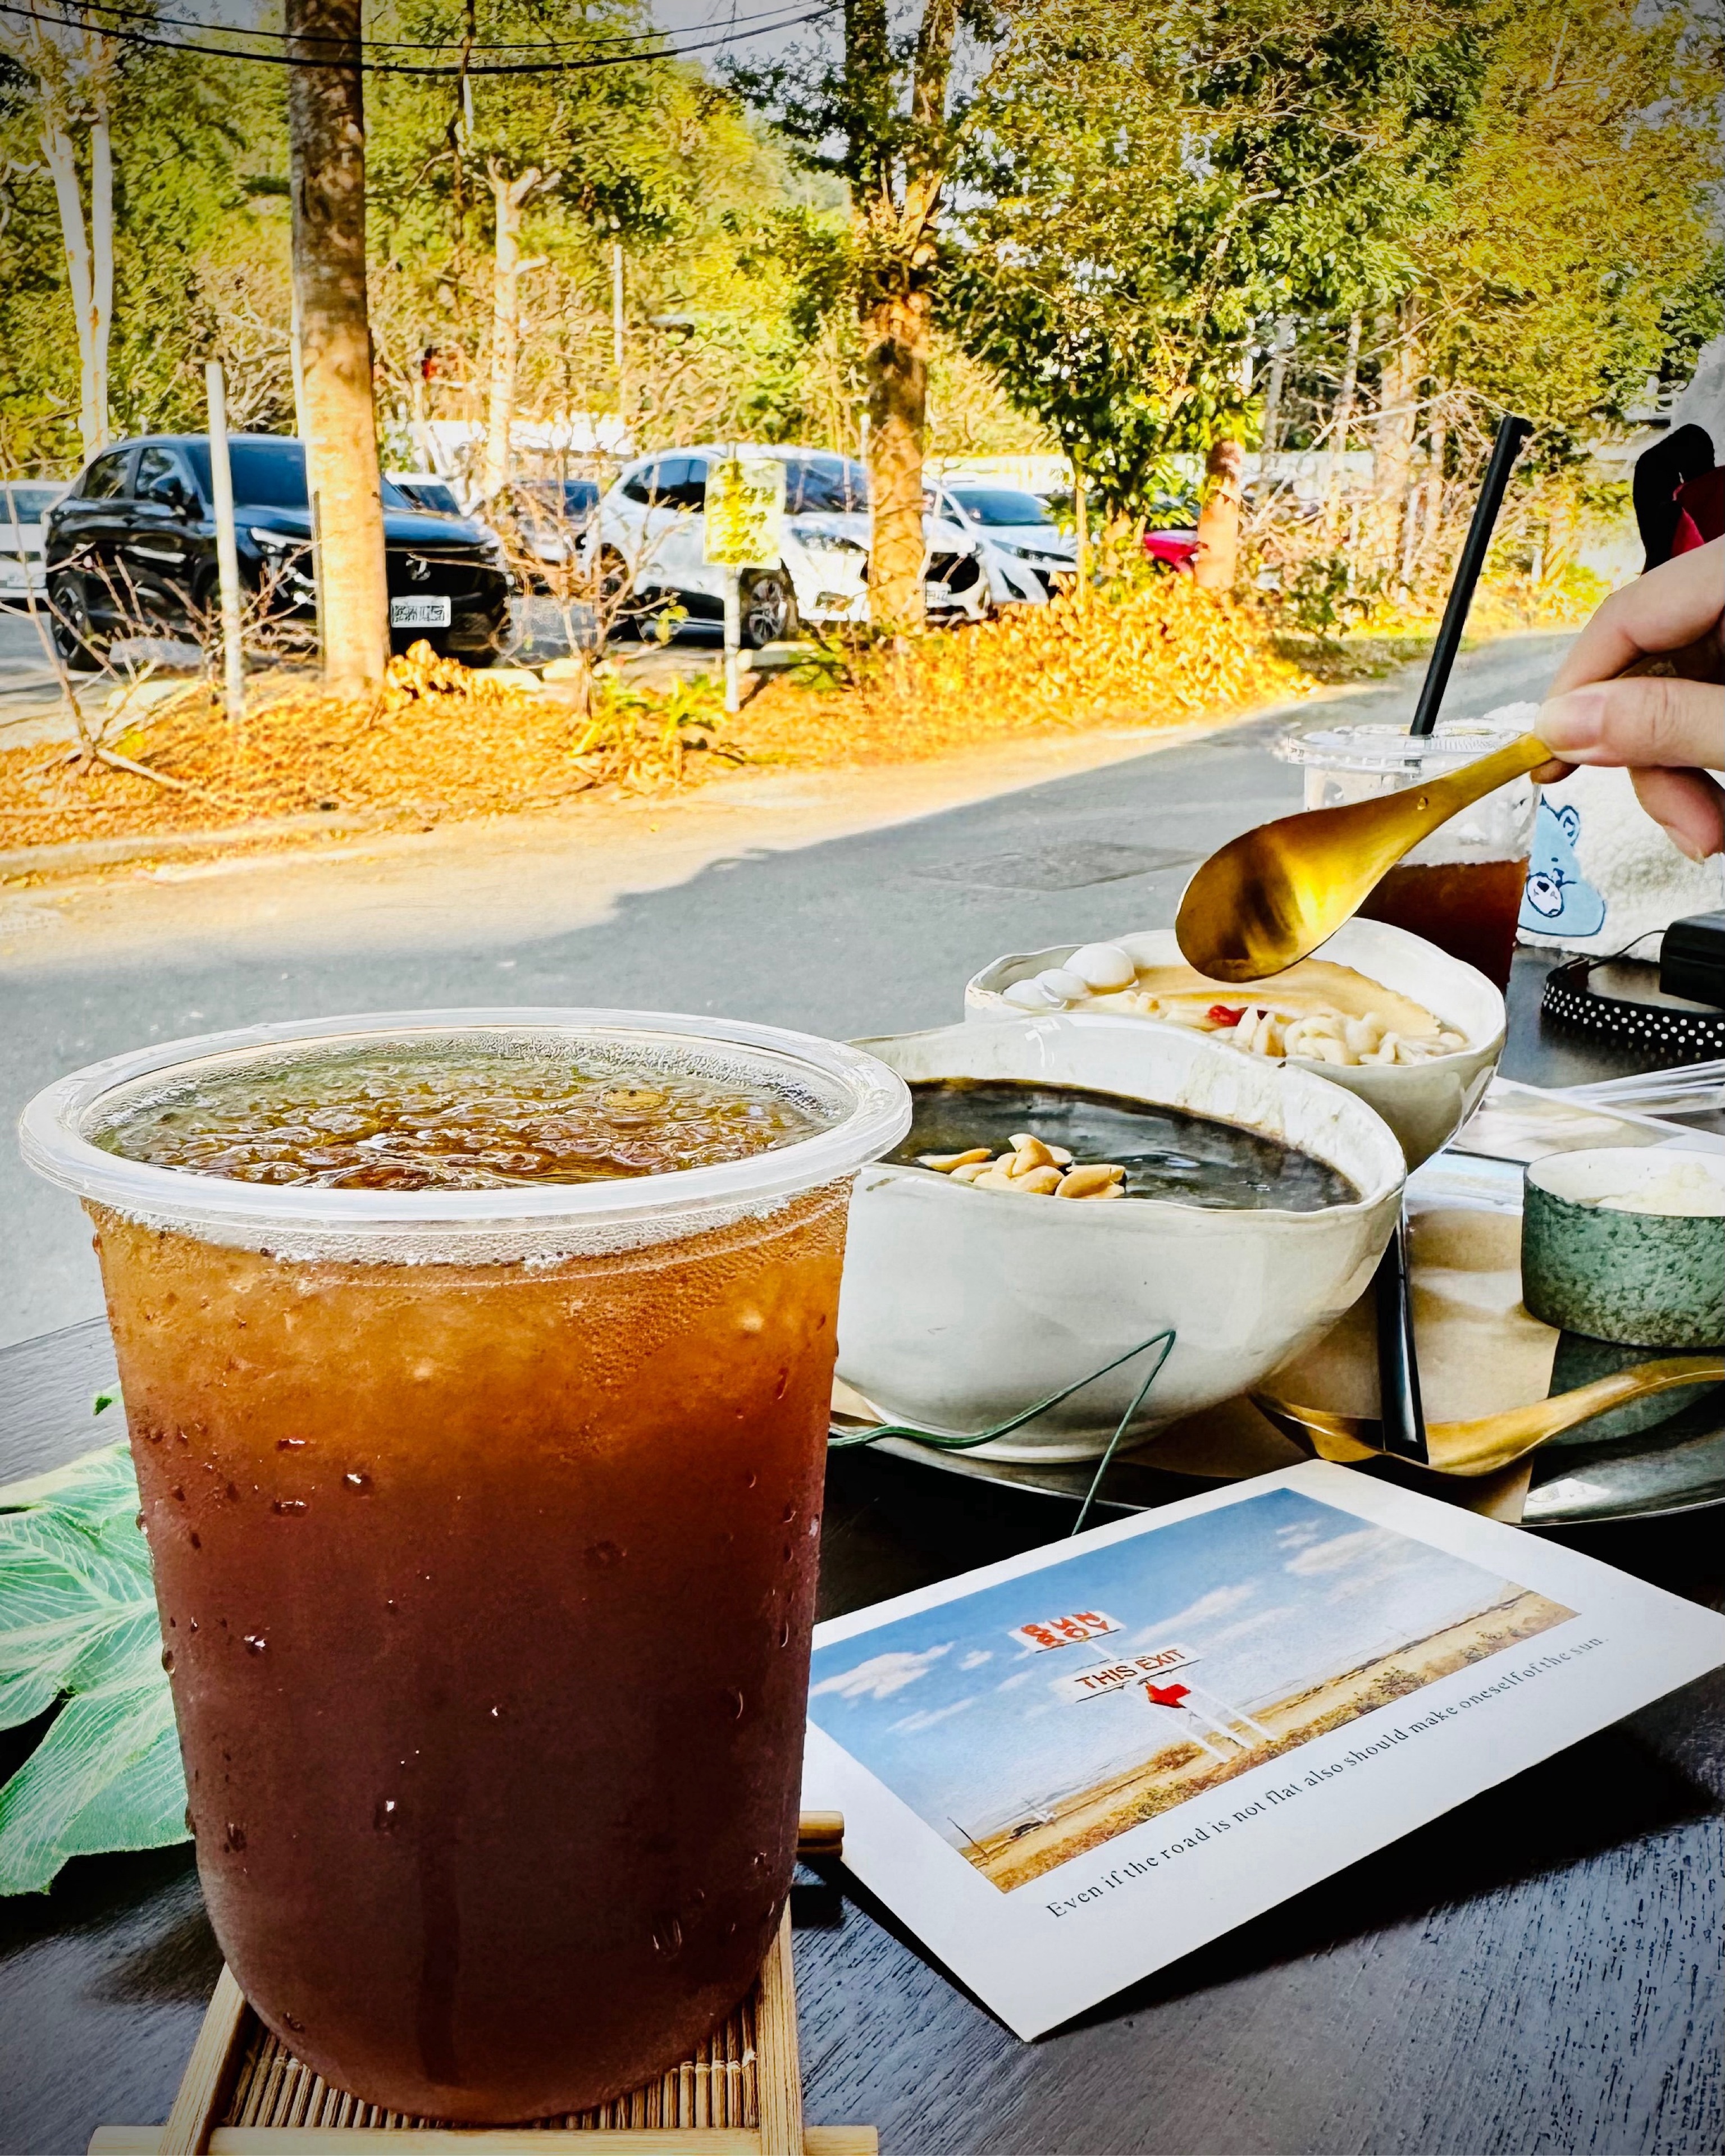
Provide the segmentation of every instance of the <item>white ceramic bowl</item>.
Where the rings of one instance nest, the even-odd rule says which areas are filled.
[[[1178,1338],[1134,1428],[1134,1435],[1239,1393],[1333,1323],[1365,1289],[1396,1219],[1405,1168],[1394,1134],[1363,1101],[1304,1070],[1240,1054],[1192,1031],[1111,1014],[1080,1014],[959,1026],[859,1043],[906,1079],[1014,1079],[1102,1091],[1234,1122],[1299,1147],[1352,1178],[1358,1201],[1307,1213],[1213,1209],[1153,1199],[1105,1204],[1005,1195],[956,1185],[934,1170],[875,1163],[860,1172],[851,1208],[839,1326],[839,1373],[888,1418],[946,1435],[984,1430],[1093,1371],[1169,1326]],[[1022,1460],[1093,1457],[1101,1451],[1145,1375],[1149,1357],[1132,1361],[984,1454]]]
[[[1357,918],[1347,923],[1312,955],[1346,966],[1416,1001],[1466,1039],[1465,1049],[1411,1065],[1340,1065],[1297,1057],[1288,1061],[1346,1088],[1368,1102],[1397,1133],[1411,1169],[1442,1148],[1471,1113],[1488,1085],[1504,1043],[1507,1015],[1502,995],[1482,973],[1421,938],[1389,924]],[[1001,957],[970,980],[964,993],[967,1017],[991,1020],[1022,1016],[1003,996],[1007,987],[1063,963],[1081,947],[1076,943]],[[1117,942],[1140,967],[1184,963],[1173,930],[1168,928],[1088,939]],[[1160,1020],[1141,1019],[1133,1022],[1168,1031]]]

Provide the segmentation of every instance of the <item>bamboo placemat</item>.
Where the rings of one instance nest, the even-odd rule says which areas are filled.
[[[594,2156],[878,2156],[875,2128],[803,2127],[788,1908],[752,1994],[691,2056],[650,2082],[595,2110],[525,2125],[489,2129],[460,2128],[380,2109],[326,2084],[262,2025],[224,1966],[166,2126],[99,2128],[89,2145],[90,2156],[373,2156],[379,2133],[415,2136],[414,2156],[459,2150],[485,2156],[544,2156],[558,2147],[578,2145]],[[843,1829],[837,1815],[804,1815],[799,1845],[801,1854],[837,1854]]]

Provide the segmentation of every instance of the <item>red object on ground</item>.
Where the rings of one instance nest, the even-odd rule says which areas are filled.
[[[1189,1688],[1177,1683],[1163,1687],[1147,1682],[1145,1688],[1148,1700],[1152,1704],[1165,1707],[1178,1707],[1189,1695]]]
[[[1230,1007],[1219,1004],[1210,1007],[1207,1015],[1213,1023],[1219,1027],[1231,1027],[1238,1025],[1245,1015],[1245,1007]]]
[[[1186,570],[1191,567],[1198,550],[1198,534],[1194,529],[1167,529],[1146,531],[1143,536],[1144,549],[1153,562],[1176,570]]]

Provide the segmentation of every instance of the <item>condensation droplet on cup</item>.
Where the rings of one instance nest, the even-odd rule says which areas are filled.
[[[264,1654],[268,1642],[263,1635],[250,1634],[244,1636],[244,1644],[248,1652],[254,1656]]]
[[[782,1524],[788,1525],[794,1522],[798,1509],[794,1502],[787,1502],[781,1510],[780,1517]]]
[[[247,1845],[247,1834],[243,1824],[230,1820],[226,1823],[223,1847],[229,1852],[237,1854],[244,1851]]]
[[[350,1470],[344,1473],[343,1479],[344,1486],[357,1493],[368,1495],[372,1488],[372,1479],[368,1474],[362,1471]]]
[[[778,1644],[781,1649],[788,1647],[790,1640],[790,1627],[788,1620],[782,1620],[779,1629]]]
[[[175,1666],[175,1658],[173,1651],[171,1648],[163,1648],[161,1656],[161,1661],[163,1670],[171,1675]]]
[[[373,1823],[374,1830],[382,1834],[393,1834],[398,1822],[399,1808],[398,1800],[393,1798],[379,1799],[374,1810]]]
[[[271,1508],[274,1512],[280,1515],[290,1516],[303,1514],[309,1509],[305,1500],[278,1498],[273,1501]]]
[[[731,1708],[733,1718],[741,1720],[745,1710],[745,1700],[743,1693],[739,1690],[732,1688],[726,1690],[725,1697]]]
[[[666,1959],[675,1958],[680,1952],[685,1942],[680,1918],[673,1912],[660,1916],[655,1919],[652,1931],[652,1941],[655,1951]]]

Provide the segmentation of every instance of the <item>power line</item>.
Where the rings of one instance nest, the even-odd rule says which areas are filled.
[[[732,42],[734,28],[718,35],[674,46],[605,54],[584,52],[583,57],[511,63],[459,64],[442,66],[358,58],[352,64],[357,72],[444,80],[577,72],[678,58]],[[21,6],[13,0],[0,0],[0,13],[54,28],[95,29],[98,33],[121,44],[250,64],[303,68],[341,67],[341,58],[316,58],[287,53],[258,53],[148,36],[139,31],[110,28],[64,15],[46,16],[40,6]],[[823,5],[773,23],[774,30],[785,31],[819,21],[833,13],[840,0],[823,0]],[[215,34],[244,37],[260,33],[207,24],[199,27]],[[351,40],[339,49],[344,52],[356,49]],[[552,45],[545,49],[560,52],[567,49]],[[488,49],[511,50],[522,48],[501,47]]]
[[[345,51],[357,44],[361,51],[444,51],[463,42],[454,33],[438,40],[344,39],[328,33],[246,28],[162,14],[157,9],[126,6],[119,0],[44,0],[62,12],[52,17],[43,13],[44,0],[32,7],[8,7],[0,12],[28,16],[52,27],[94,28],[99,34],[119,37],[124,33],[84,19],[94,15],[228,37],[266,39],[275,44],[327,44]],[[515,53],[564,52],[577,44],[583,51],[594,45],[637,44],[661,38],[666,33],[651,28],[639,32],[589,32],[579,40],[541,39],[472,45],[469,50],[479,56]],[[807,12],[782,24],[793,0],[781,0],[779,4],[748,15],[731,17],[724,28],[726,38],[749,25],[767,25],[751,31],[750,35],[763,35],[808,18]],[[816,13],[833,12],[843,0],[828,0]]]

